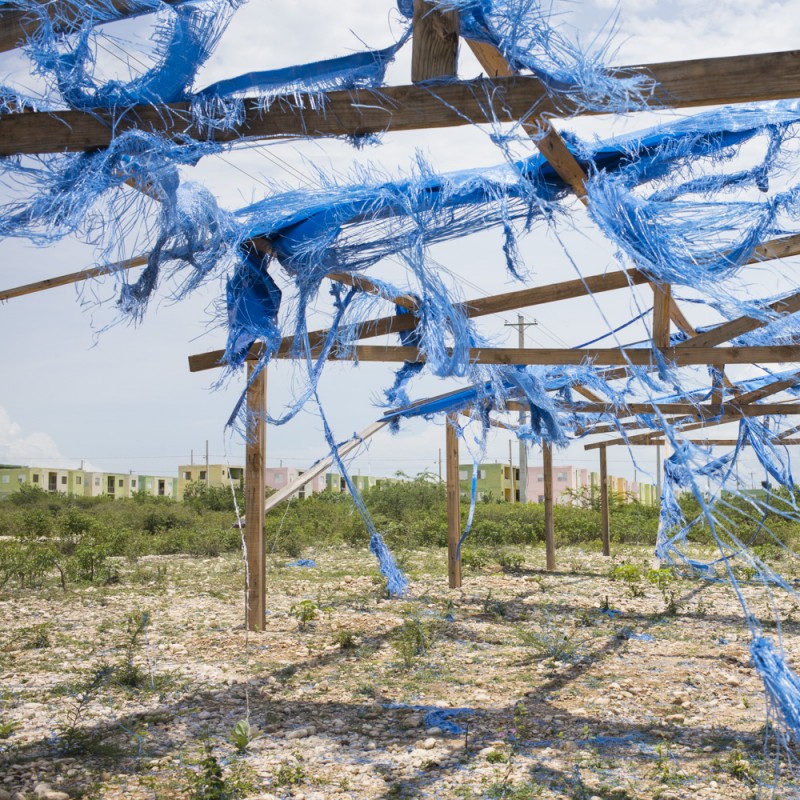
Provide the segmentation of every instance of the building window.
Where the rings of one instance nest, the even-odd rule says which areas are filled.
[[[543,482],[544,480],[543,474],[539,474],[537,478],[538,482]]]
[[[561,473],[557,473],[557,480],[560,481],[566,481],[567,479],[566,473],[560,472]]]
[[[465,470],[460,470],[459,473],[459,479],[462,481],[467,481],[469,476],[467,471]]]
[[[132,487],[136,487],[137,483],[136,479],[131,479],[131,485]]]
[[[20,484],[25,482],[25,475],[23,474],[18,474],[18,481]]]
[[[61,483],[62,485],[66,485],[67,483],[67,478],[66,476],[62,476],[61,479]]]
[[[479,480],[482,480],[486,479],[486,470],[483,469],[479,469],[478,472],[477,476]]]
[[[222,476],[224,477],[226,474],[226,472],[224,468],[222,468],[221,471]]]
[[[275,481],[278,482],[282,482],[283,480],[283,474],[281,473],[277,473],[275,476]]]
[[[34,474],[32,477],[33,484],[34,483],[39,483],[39,476],[38,474]]]
[[[8,484],[10,479],[8,475],[3,475],[2,478],[2,483],[7,484]]]
[[[199,480],[203,481],[206,480],[206,474],[207,474],[205,470],[201,470],[199,473]]]
[[[152,482],[150,481],[148,481],[146,485],[147,491],[152,490]]]
[[[123,479],[119,479],[118,481],[118,485],[121,489],[123,486]]]
[[[76,485],[81,485],[82,483],[82,477],[80,476],[76,476],[75,481]]]
[[[95,477],[94,482],[95,487],[99,487],[100,485],[100,479],[99,477]]]
[[[183,474],[183,479],[189,481],[193,480],[192,479],[192,475],[191,471],[184,471]]]

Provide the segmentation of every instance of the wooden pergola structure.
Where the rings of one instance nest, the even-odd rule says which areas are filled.
[[[207,130],[195,123],[189,103],[139,106],[118,113],[107,109],[0,115],[0,156],[91,151],[108,146],[115,135],[130,129],[223,142],[244,138],[266,140],[289,137],[362,136],[368,134],[490,123],[521,123],[552,167],[586,205],[587,174],[549,120],[571,110],[558,108],[536,77],[515,75],[502,54],[490,45],[466,40],[488,77],[468,81],[457,80],[458,12],[442,12],[426,0],[415,0],[411,85],[326,93],[323,102],[311,103],[296,95],[272,103],[266,110],[256,97],[245,99],[243,119],[229,130]],[[698,333],[675,300],[669,285],[653,283],[646,273],[634,268],[464,301],[462,310],[471,318],[650,283],[654,298],[651,348],[480,348],[469,353],[475,363],[510,365],[579,365],[588,361],[605,368],[605,379],[624,378],[630,366],[657,369],[659,359],[681,366],[800,362],[800,349],[794,345],[740,347],[725,345],[735,338],[768,324],[761,318],[742,316]],[[603,554],[610,553],[606,453],[609,445],[663,443],[663,430],[642,428],[635,415],[656,412],[669,422],[681,421],[681,433],[751,416],[800,415],[800,403],[762,401],[800,382],[800,372],[751,391],[725,378],[708,403],[646,403],[617,406],[585,387],[576,387],[584,400],[560,407],[566,414],[615,415],[616,423],[591,428],[591,434],[631,431],[628,436],[587,444],[586,449],[600,449]],[[644,74],[657,82],[651,105],[660,108],[687,108],[798,97],[800,90],[800,50],[621,67],[621,72]],[[264,503],[266,372],[262,370],[248,388],[247,405],[253,421],[246,452],[247,626],[262,631],[265,624],[265,563],[264,518],[267,509],[299,487],[291,485]],[[461,586],[458,445],[454,411],[446,428],[449,584]],[[117,271],[145,265],[146,254],[120,263],[91,268],[0,292],[1,301]],[[410,296],[384,298],[413,313],[376,318],[357,327],[358,340],[413,330],[417,300]],[[360,345],[344,354],[332,352],[331,356],[387,363],[426,360],[416,347]],[[544,442],[545,502],[547,569],[555,569],[553,514],[552,449]],[[17,11],[0,12],[0,52],[16,47],[29,32],[30,23]],[[800,254],[800,233],[761,243],[750,264]],[[333,272],[326,277],[376,295],[382,290],[366,277]],[[223,350],[190,356],[188,365],[193,372],[221,367]],[[763,309],[775,316],[800,310],[800,291]],[[386,424],[375,423],[341,448],[352,449]],[[260,236],[251,243],[265,258],[273,251],[269,240]],[[249,372],[264,352],[258,343],[248,352]],[[276,357],[291,358],[293,338],[285,338]],[[310,332],[312,349],[321,347],[328,330]],[[688,338],[670,347],[670,330],[673,325]],[[114,0],[121,17],[132,12],[127,0]],[[729,444],[728,438],[707,443]],[[309,482],[307,472],[298,485]],[[787,437],[782,444],[799,443]],[[507,410],[519,409],[512,401]]]

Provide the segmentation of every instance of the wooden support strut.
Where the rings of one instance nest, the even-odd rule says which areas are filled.
[[[447,416],[445,428],[446,432],[446,481],[448,532],[447,536],[448,548],[448,579],[450,588],[459,588],[462,584],[462,575],[459,542],[461,533],[459,456],[459,447],[457,427],[458,414],[452,413]]]
[[[265,627],[266,603],[266,555],[264,526],[265,518],[265,456],[266,434],[266,370],[262,369],[247,389],[248,422],[245,465],[246,568],[247,572],[246,603],[246,624],[249,631],[263,631]],[[248,365],[248,380],[252,377],[255,365]]]
[[[609,503],[608,478],[607,465],[607,453],[605,447],[600,447],[600,499],[601,521],[602,552],[603,556],[610,556],[610,526]]]
[[[556,568],[555,541],[553,499],[553,475],[552,444],[542,441],[543,465],[544,502],[545,528],[546,569],[553,572]]]
[[[446,77],[455,77],[457,73],[459,38],[459,12],[455,10],[445,11],[439,10],[436,4],[425,0],[414,0],[411,76],[412,82],[416,83]]]

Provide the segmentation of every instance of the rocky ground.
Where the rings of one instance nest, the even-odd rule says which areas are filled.
[[[500,559],[466,571],[463,590],[447,590],[445,553],[433,549],[403,554],[413,587],[408,599],[386,601],[369,552],[343,549],[306,553],[316,567],[290,567],[278,557],[270,565],[266,633],[244,632],[241,563],[237,558],[153,557],[118,565],[120,581],[111,586],[2,590],[0,607],[0,798],[208,798],[510,798],[755,798],[759,782],[773,783],[775,764],[763,747],[765,714],[761,683],[750,664],[747,633],[735,594],[723,584],[677,579],[660,587],[644,579],[651,558],[644,548],[624,548],[609,561],[596,553],[560,549],[558,572],[545,573],[541,549],[508,551]],[[787,649],[800,655],[795,599],[782,595],[776,599]],[[768,621],[775,619],[765,588],[747,583],[744,592],[752,608]],[[613,565],[634,564],[628,579],[608,577]]]

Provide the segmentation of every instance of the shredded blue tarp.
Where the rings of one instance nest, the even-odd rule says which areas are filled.
[[[312,559],[299,559],[292,562],[287,563],[286,567],[295,567],[312,568],[316,567],[316,562]]]

